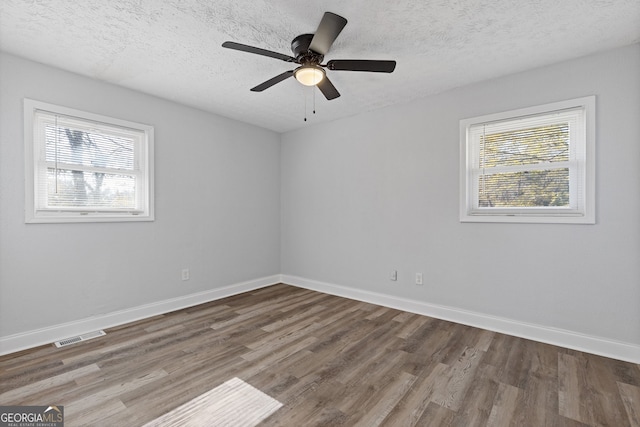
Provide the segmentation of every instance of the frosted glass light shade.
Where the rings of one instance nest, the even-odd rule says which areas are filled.
[[[314,86],[318,84],[324,78],[325,74],[324,70],[318,67],[309,66],[299,68],[295,72],[295,78],[302,84],[306,86]]]

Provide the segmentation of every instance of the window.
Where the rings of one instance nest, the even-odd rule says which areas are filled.
[[[595,96],[587,97],[508,112],[461,120],[460,125],[461,151],[461,180],[460,221],[465,222],[523,222],[546,223],[576,223],[595,224]]]
[[[153,220],[153,127],[107,117],[31,100],[24,99],[26,191],[25,218],[26,223],[62,222],[149,221]]]

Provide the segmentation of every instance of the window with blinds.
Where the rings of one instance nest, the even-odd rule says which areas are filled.
[[[595,97],[589,97],[461,121],[461,221],[594,223],[594,119]]]
[[[25,148],[27,163],[27,197],[26,222],[65,222],[153,220],[152,197],[152,165],[153,127],[30,100],[25,100]]]

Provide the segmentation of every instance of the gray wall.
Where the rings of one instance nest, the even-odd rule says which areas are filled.
[[[413,102],[282,135],[3,54],[0,58],[0,338],[281,273],[344,286],[627,342],[640,345],[640,119],[640,44],[474,85]],[[458,216],[459,184],[459,119],[583,96],[597,94],[597,225],[459,223]],[[156,126],[156,221],[147,223],[23,224],[24,188],[22,99],[26,97]],[[415,272],[425,273],[425,286],[412,284]],[[179,271],[188,266],[192,279],[182,283]],[[387,279],[391,269],[400,271],[397,283]]]
[[[640,345],[640,51],[637,45],[477,84],[409,103],[282,135],[281,151],[282,249],[282,273],[311,280],[426,302]],[[459,119],[589,95],[597,95],[597,225],[459,223],[458,213],[459,193]],[[425,286],[414,285],[415,272],[424,272]],[[389,271],[398,269],[399,281],[389,281]]]
[[[280,137],[276,133],[14,57],[3,53],[0,57],[0,337],[90,317],[234,284],[280,273],[279,238],[280,233],[279,176]],[[24,224],[23,101],[25,97],[155,126],[155,199],[156,221],[144,223]],[[180,270],[190,268],[191,280],[181,282]]]

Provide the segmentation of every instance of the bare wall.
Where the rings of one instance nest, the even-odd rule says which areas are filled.
[[[218,288],[279,273],[279,184],[279,135],[273,132],[8,55],[0,55],[0,337],[16,334]],[[132,223],[41,224],[24,224],[23,101],[24,97],[155,126],[155,221]],[[181,281],[181,268],[190,268],[190,281]]]
[[[640,99],[640,44],[472,85],[409,103],[282,135],[281,162],[282,234],[282,274],[364,291],[378,293],[553,328],[634,344],[640,343]],[[597,225],[459,223],[458,215],[459,187],[459,119],[579,97],[597,95]],[[424,272],[424,286],[414,285],[415,272]],[[389,272],[398,269],[398,282],[389,281]]]
[[[0,55],[0,338],[44,328],[217,289],[245,281],[284,274],[416,301],[640,345],[640,167],[640,44],[470,86],[417,101],[281,135],[235,121],[7,55]],[[597,225],[463,224],[458,221],[458,125],[459,119],[593,94],[597,96]],[[24,224],[22,99],[27,97],[156,126],[156,221],[147,223]],[[425,286],[413,284],[414,273],[424,272]],[[182,283],[179,271],[188,266],[192,279]],[[398,282],[388,280],[391,269],[399,270]]]

